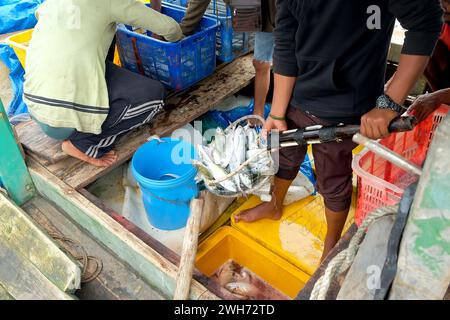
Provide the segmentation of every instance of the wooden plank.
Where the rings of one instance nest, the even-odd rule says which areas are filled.
[[[11,126],[1,100],[0,101],[0,164],[0,179],[11,197],[18,205],[20,205],[31,199],[35,194],[35,190],[23,158],[20,147],[17,143]]]
[[[125,218],[121,215],[108,207],[102,200],[93,195],[85,189],[81,189],[79,192],[119,223],[128,231],[133,234],[154,250],[164,257],[175,266],[180,266],[180,256],[155,239],[150,235],[130,221]],[[216,282],[206,276],[195,267],[193,278],[200,283],[212,293],[222,299],[230,300],[235,299],[234,295],[230,294],[230,292],[222,287]],[[244,199],[235,206],[230,207],[227,211],[228,213],[229,211],[228,220],[232,212],[242,204]],[[223,225],[226,222],[222,222]]]
[[[31,120],[26,122],[23,122],[15,126],[19,140],[26,150],[32,153],[40,159],[42,164],[45,165],[54,164],[70,157],[61,150],[61,141],[55,140],[44,134],[36,122]]]
[[[114,252],[123,262],[128,264],[133,269],[145,280],[151,285],[159,289],[167,297],[172,297],[175,287],[177,268],[168,260],[153,249],[148,246],[135,236],[126,230],[106,213],[95,205],[74,189],[60,180],[35,161],[31,159],[29,161],[29,167],[31,175],[39,193],[65,210],[68,215],[100,242]],[[218,299],[215,295],[210,292],[202,285],[196,281],[193,281],[191,289],[191,299]]]
[[[0,301],[7,300],[14,300],[14,299],[7,291],[4,287],[0,285]]]
[[[60,289],[60,290],[71,293],[78,289],[80,284],[81,271],[76,262],[72,260],[61,251],[58,247],[29,217],[25,212],[0,193],[0,241],[6,244],[32,263],[37,269]]]
[[[26,258],[12,248],[8,246],[6,242],[0,242],[0,284],[8,293],[12,297],[17,300],[72,300],[73,298],[59,289],[58,287],[51,282]]]
[[[76,189],[83,188],[94,181],[130,159],[134,153],[147,139],[150,135],[166,136],[175,130],[196,119],[218,104],[224,99],[237,92],[251,82],[254,77],[254,69],[252,63],[252,55],[247,55],[238,59],[218,70],[211,76],[198,84],[191,90],[169,99],[167,105],[173,106],[156,118],[150,130],[148,126],[144,126],[122,138],[115,148],[118,156],[118,161],[112,166],[108,168],[99,168],[82,162],[72,158],[69,158],[47,167],[51,172],[71,186]]]
[[[300,292],[295,300],[309,300],[311,294],[315,284],[319,278],[323,275],[329,263],[338,253],[347,248],[351,239],[357,231],[357,227],[356,224],[352,224],[348,230],[333,249],[332,249],[328,255]],[[340,284],[336,281],[331,284],[327,296],[327,300],[336,299],[338,293],[340,289]]]
[[[66,216],[65,212],[44,198],[37,196],[25,205],[24,209],[31,217],[37,223],[48,232],[52,234],[58,234],[75,240],[82,246],[89,256],[94,256],[102,262],[103,267],[101,273],[93,280],[87,283],[83,283],[81,289],[75,293],[80,299],[97,300],[159,300],[164,298],[161,294],[152,288],[114,255],[92,238],[74,222]]]
[[[450,117],[446,116],[437,129],[429,149],[411,209],[407,223],[402,236],[397,264],[398,271],[389,294],[389,299],[398,300],[414,300],[418,299],[435,300],[442,300],[446,293],[450,282],[450,203],[449,199],[450,189],[450,163],[449,158],[450,152],[448,147],[450,143]]]

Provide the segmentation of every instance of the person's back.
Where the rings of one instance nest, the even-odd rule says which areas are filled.
[[[148,29],[165,37],[170,41],[179,40],[182,36],[177,23],[171,18],[158,13],[146,7],[142,3],[132,0],[46,0],[37,11],[38,21],[28,48],[24,89],[26,102],[32,115],[41,122],[56,127],[67,127],[74,128],[81,132],[100,133],[102,124],[108,113],[109,105],[108,94],[105,78],[105,60],[116,30],[116,23],[124,23]]]
[[[37,11],[38,21],[28,48],[24,89],[24,99],[31,115],[47,136],[62,141],[62,150],[72,156],[97,166],[110,166],[117,158],[113,151],[114,144],[129,131],[150,122],[164,107],[164,88],[161,83],[119,67],[108,61],[105,61],[115,33],[117,22],[149,30],[169,41],[179,41],[183,35],[177,22],[173,19],[153,10],[136,0],[46,0]]]

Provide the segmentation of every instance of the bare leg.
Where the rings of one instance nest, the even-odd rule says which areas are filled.
[[[111,151],[102,157],[98,159],[90,157],[78,149],[68,140],[67,140],[62,143],[62,150],[67,154],[71,156],[91,164],[98,167],[106,167],[110,166],[117,161],[117,156],[114,151]]]
[[[334,247],[341,237],[342,232],[348,215],[349,209],[343,211],[337,212],[331,210],[325,207],[325,211],[327,223],[327,232],[324,245],[324,249],[321,260],[322,261],[324,260],[331,250]]]
[[[254,208],[244,211],[235,215],[235,221],[253,222],[262,219],[266,218],[276,220],[280,219],[282,214],[283,202],[287,192],[293,180],[286,180],[275,177],[273,190],[273,194],[272,201],[263,203],[259,205]]]
[[[271,63],[253,60],[253,64],[256,72],[255,77],[255,91],[254,114],[264,117],[264,107],[269,89],[270,85],[270,77]]]

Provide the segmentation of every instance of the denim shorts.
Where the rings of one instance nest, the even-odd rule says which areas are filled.
[[[274,37],[273,33],[269,32],[257,32],[255,36],[254,57],[255,60],[263,62],[267,62],[271,63],[273,59],[274,47]]]

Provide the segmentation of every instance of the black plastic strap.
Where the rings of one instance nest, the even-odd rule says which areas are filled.
[[[397,273],[397,263],[399,250],[403,232],[408,220],[410,210],[417,187],[417,183],[414,183],[406,189],[399,205],[399,209],[395,218],[395,220],[388,242],[387,254],[385,263],[381,275],[380,284],[380,288],[375,291],[374,300],[383,300],[386,298]]]

